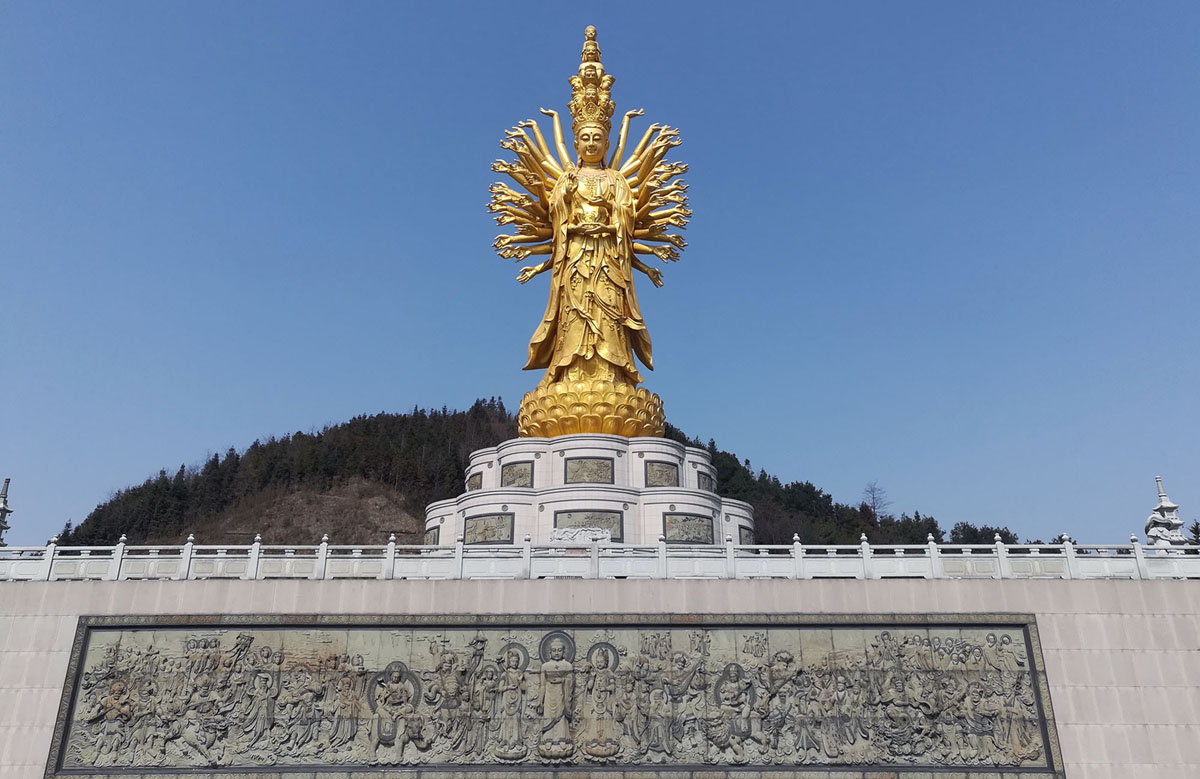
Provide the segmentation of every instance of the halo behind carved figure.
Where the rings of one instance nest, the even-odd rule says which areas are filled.
[[[373,714],[377,712],[378,702],[377,694],[379,685],[389,682],[393,674],[398,673],[400,679],[408,688],[411,701],[416,701],[420,699],[421,691],[421,684],[419,678],[401,661],[392,661],[383,670],[372,677],[367,690],[367,702],[370,709]]]
[[[530,660],[528,651],[523,644],[516,642],[510,642],[502,647],[498,653],[497,662],[501,668],[506,668],[508,655],[512,652],[517,653],[521,659],[517,668],[524,672],[527,668]]]
[[[595,660],[597,654],[604,653],[607,657],[608,662],[607,669],[616,672],[619,660],[619,653],[615,646],[607,642],[600,642],[593,645],[587,652],[587,659],[589,664],[593,667],[597,667]]]
[[[564,647],[564,655],[563,659],[568,662],[573,662],[576,654],[576,648],[574,640],[568,633],[561,631],[553,631],[546,634],[539,644],[539,657],[543,663],[550,661],[550,651],[552,644],[556,641],[561,641]]]

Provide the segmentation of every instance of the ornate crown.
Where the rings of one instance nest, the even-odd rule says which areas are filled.
[[[588,26],[585,30],[585,41],[581,56],[581,63],[578,73],[569,79],[573,92],[569,107],[573,120],[574,131],[584,124],[600,124],[607,134],[611,129],[611,119],[616,105],[611,101],[611,87],[616,79],[610,75],[605,74],[601,59],[601,52],[596,41],[596,27]]]

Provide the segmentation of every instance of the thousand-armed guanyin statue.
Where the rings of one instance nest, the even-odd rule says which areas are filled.
[[[547,310],[531,341],[526,369],[546,369],[537,387],[523,398],[519,412],[519,434],[524,437],[546,437],[574,433],[607,433],[628,436],[662,436],[664,429],[663,407],[657,395],[637,386],[642,379],[634,358],[652,370],[651,342],[637,301],[633,270],[643,273],[657,286],[663,286],[661,271],[644,263],[639,254],[673,262],[686,241],[666,230],[685,227],[691,212],[686,206],[686,183],[672,180],[686,172],[686,164],[663,161],[668,151],[680,143],[677,130],[653,123],[626,158],[625,154],[631,118],[643,114],[641,108],[624,114],[615,150],[609,155],[614,77],[604,72],[594,27],[588,26],[578,74],[569,78],[573,93],[570,104],[575,155],[568,151],[557,111],[541,109],[552,120],[556,154],[551,151],[536,122],[528,119],[509,131],[502,147],[517,154],[515,162],[496,161],[492,169],[511,176],[528,194],[499,183],[492,186],[491,210],[500,225],[516,224],[516,235],[499,235],[494,244],[501,257],[523,260],[533,255],[549,255],[541,264],[522,268],[517,278],[523,284],[544,271],[552,272]]]

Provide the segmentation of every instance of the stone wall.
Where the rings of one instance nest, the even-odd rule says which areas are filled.
[[[414,616],[526,614],[705,615],[737,614],[874,615],[1035,615],[1066,773],[1072,779],[1143,777],[1182,779],[1200,776],[1200,599],[1194,583],[1165,581],[956,581],[952,580],[832,581],[570,581],[307,582],[303,581],[73,582],[5,583],[0,590],[0,779],[32,779],[45,774],[73,641],[81,615],[284,615],[325,614]]]

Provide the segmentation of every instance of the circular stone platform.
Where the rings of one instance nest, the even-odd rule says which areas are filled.
[[[465,492],[457,498],[432,503],[426,508],[425,544],[452,546],[461,535],[465,544],[520,544],[528,534],[533,543],[546,544],[569,528],[600,528],[608,531],[613,542],[654,545],[663,536],[668,543],[717,545],[730,535],[736,543],[753,543],[753,509],[748,503],[719,497],[715,492],[716,474],[708,451],[657,437],[628,438],[616,435],[580,434],[545,438],[520,438],[473,452],[465,476]]]

